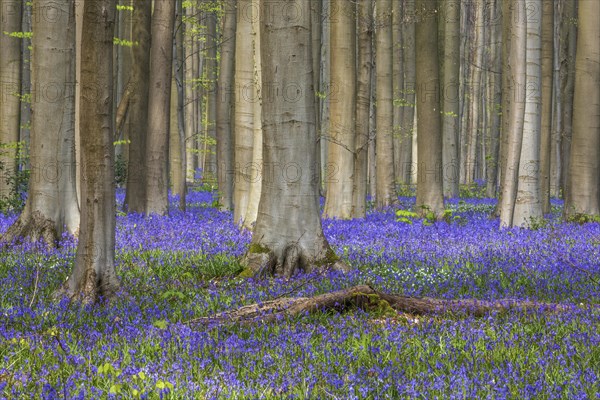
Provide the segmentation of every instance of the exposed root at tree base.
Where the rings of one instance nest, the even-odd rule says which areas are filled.
[[[57,246],[59,238],[54,221],[48,219],[38,211],[34,211],[32,214],[22,213],[19,217],[8,229],[1,238],[3,243],[7,244],[22,240],[26,238],[31,241],[35,242],[42,239],[48,248],[54,248]]]
[[[379,292],[367,285],[359,285],[347,289],[323,294],[308,298],[304,297],[296,298],[282,298],[246,306],[232,311],[219,313],[213,316],[194,319],[186,322],[190,324],[224,324],[273,322],[307,313],[320,312],[330,310],[343,311],[354,308],[358,308],[391,317],[401,313],[413,315],[438,315],[445,314],[483,316],[493,312],[506,312],[512,310],[529,311],[539,311],[547,313],[554,313],[572,311],[574,307],[565,305],[548,303],[538,303],[529,301],[501,300],[491,302],[473,299],[455,300],[438,299],[425,297],[421,298],[387,294]]]

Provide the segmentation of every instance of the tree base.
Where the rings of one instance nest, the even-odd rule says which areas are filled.
[[[59,300],[66,297],[70,300],[84,305],[98,303],[101,298],[107,302],[114,298],[120,286],[119,281],[115,282],[111,281],[103,282],[97,279],[97,275],[94,269],[89,269],[84,276],[82,282],[72,282],[73,276],[70,277],[59,289],[54,292],[54,299]]]
[[[328,271],[337,271],[345,273],[351,271],[351,267],[343,262],[329,249],[323,260],[310,260],[305,254],[300,246],[293,244],[286,247],[280,261],[276,256],[274,252],[256,245],[252,246],[243,258],[241,263],[247,268],[240,274],[244,277],[258,277],[263,278],[269,276],[282,276],[286,278],[290,278],[295,275],[302,272],[307,273],[324,273]],[[252,247],[259,247],[254,252]]]
[[[320,312],[330,310],[342,311],[354,308],[358,308],[392,318],[400,313],[415,315],[438,315],[442,314],[483,316],[493,312],[507,312],[511,310],[517,310],[526,311],[530,310],[551,313],[572,311],[573,307],[559,304],[537,303],[528,301],[500,300],[492,302],[473,299],[455,300],[450,300],[430,298],[420,298],[397,295],[392,295],[378,292],[368,285],[358,285],[351,288],[307,298],[282,298],[250,305],[228,312],[222,312],[210,317],[199,318],[188,321],[189,324],[232,324],[275,322],[282,319],[298,316],[307,313]]]
[[[5,243],[19,242],[25,239],[35,242],[42,239],[48,248],[56,248],[59,240],[59,235],[55,222],[47,218],[39,211],[35,211],[31,213],[23,212],[19,217],[7,230],[2,237],[2,241]]]

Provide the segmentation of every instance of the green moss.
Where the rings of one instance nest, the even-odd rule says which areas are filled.
[[[244,268],[238,275],[238,277],[243,278],[251,278],[255,276],[255,271],[254,271],[250,268]]]
[[[268,248],[263,246],[258,243],[251,243],[248,252],[251,253],[258,254],[265,253],[269,253],[271,252]]]
[[[382,299],[379,295],[373,294],[357,293],[354,297],[367,298],[366,309],[376,317],[393,317],[397,315],[397,313],[386,300]]]
[[[335,263],[340,259],[331,248],[332,247],[329,247],[326,252],[325,257],[321,259],[316,261],[315,264],[316,265],[320,267],[322,266],[331,265]]]

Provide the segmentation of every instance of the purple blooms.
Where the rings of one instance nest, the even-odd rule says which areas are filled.
[[[270,299],[291,291],[291,296],[308,296],[365,282],[389,292],[449,298],[512,299],[598,305],[600,289],[594,282],[600,275],[600,224],[561,224],[557,210],[546,225],[537,230],[499,229],[498,220],[488,218],[495,201],[483,198],[449,202],[453,220],[428,226],[419,221],[409,224],[396,221],[395,210],[369,213],[366,219],[351,221],[323,221],[324,232],[337,253],[358,269],[348,275],[302,276],[288,282],[279,278],[260,280],[234,278],[239,266],[235,258],[243,254],[251,237],[234,226],[231,215],[211,208],[213,193],[191,192],[189,212],[183,213],[172,208],[170,217],[119,216],[117,226],[117,268],[123,284],[123,294],[114,304],[83,307],[50,299],[53,290],[65,279],[72,265],[76,240],[65,235],[60,250],[48,251],[39,245],[25,244],[0,252],[0,385],[0,398],[196,398],[485,398],[595,398],[600,390],[598,368],[600,341],[600,313],[597,307],[560,314],[517,313],[497,314],[482,318],[443,317],[387,318],[358,310],[343,314],[316,314],[265,325],[200,327],[184,323],[190,319]],[[0,218],[0,230],[5,231],[15,215]],[[409,209],[415,199],[401,198],[401,208]],[[37,275],[37,296],[32,298]]]

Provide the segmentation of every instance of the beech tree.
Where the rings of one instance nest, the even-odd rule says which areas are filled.
[[[7,196],[10,190],[9,179],[14,176],[17,165],[17,156],[16,145],[19,140],[20,110],[21,60],[21,39],[11,34],[21,32],[21,3],[13,0],[0,0],[0,93],[1,97],[0,110],[0,168],[0,196]]]
[[[416,204],[419,212],[423,214],[433,212],[436,217],[440,218],[444,211],[442,168],[442,138],[440,104],[439,100],[440,90],[439,78],[437,9],[436,3],[428,0],[419,0],[414,4],[419,12],[416,26],[417,64],[416,80],[417,92],[417,107],[418,172]]]
[[[50,248],[56,246],[64,229],[73,234],[79,229],[80,217],[75,178],[75,108],[74,89],[71,85],[75,77],[75,11],[71,0],[34,0],[33,5],[34,15],[47,7],[59,7],[66,12],[56,13],[56,19],[44,18],[34,18],[32,43],[34,55],[32,67],[32,82],[35,88],[54,88],[54,91],[35,92],[32,97],[32,111],[30,150],[30,175],[27,201],[24,209],[19,217],[3,236],[3,241],[10,241],[24,236],[35,242],[41,237]]]
[[[582,0],[579,4],[579,10],[577,48],[575,66],[575,90],[573,114],[573,126],[570,161],[568,172],[569,176],[564,210],[567,218],[579,214],[600,216],[600,65],[600,51],[598,47],[600,36],[600,29],[596,18],[600,13],[600,2],[593,0]]]
[[[323,235],[319,210],[318,183],[314,169],[316,158],[315,97],[311,89],[313,81],[312,64],[310,0],[285,0],[272,7],[261,7],[261,50],[263,101],[263,125],[264,129],[262,189],[260,205],[250,247],[243,261],[250,274],[281,274],[290,277],[300,270],[307,272],[329,268],[347,270],[347,266],[340,262]],[[290,21],[283,12],[284,8],[302,10]]]
[[[150,56],[150,77],[146,153],[146,190],[145,213],[163,215],[168,214],[168,157],[169,117],[172,77],[173,41],[176,1],[159,1],[154,3],[154,12],[152,18],[152,36]]]
[[[335,218],[348,219],[352,217],[353,183],[355,151],[356,85],[356,42],[355,3],[350,0],[335,0],[331,3],[335,11],[331,18],[330,46],[331,50],[331,85],[337,89],[334,97],[330,99],[330,123],[328,153],[328,161],[330,165],[334,166],[336,174],[326,180],[327,194],[323,215],[327,218]]]
[[[114,173],[114,152],[113,139],[114,125],[112,105],[114,100],[113,95],[113,46],[116,0],[97,0],[84,2],[82,51],[81,60],[81,117],[80,121],[82,173],[81,180],[82,208],[79,238],[74,266],[70,276],[57,293],[88,303],[95,302],[101,297],[108,298],[114,295],[118,289],[119,283],[115,270],[115,238],[116,216]]]

